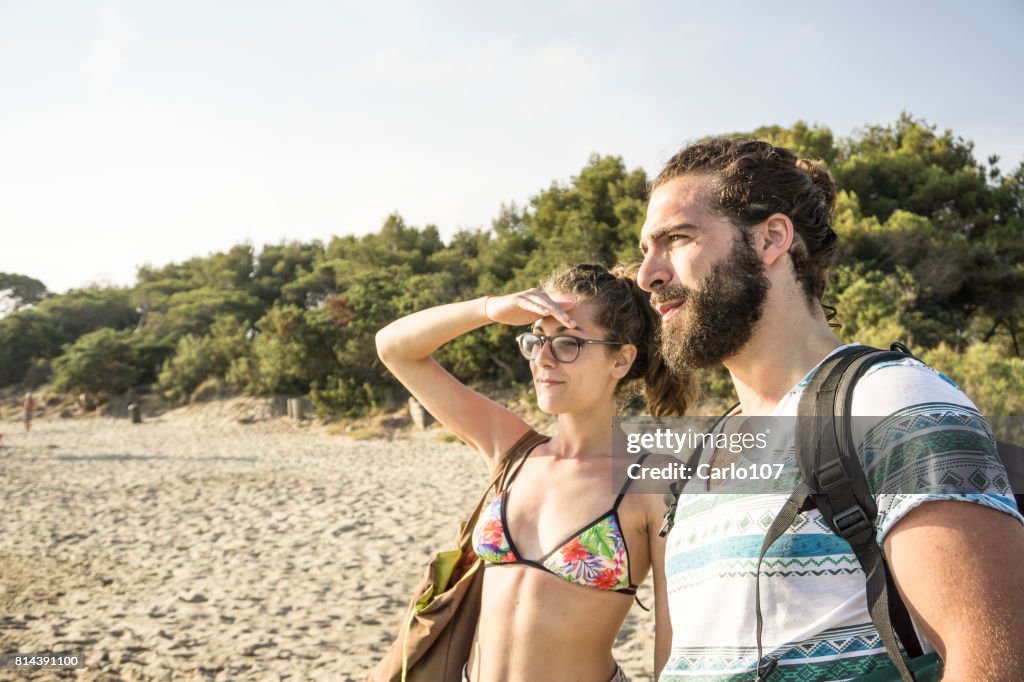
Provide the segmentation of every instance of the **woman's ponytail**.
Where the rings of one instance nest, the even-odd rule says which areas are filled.
[[[636,281],[636,274],[639,264],[616,266],[611,273],[625,283],[643,322],[643,331],[634,342],[638,350],[637,359],[626,379],[641,379],[643,383],[643,395],[647,403],[649,413],[654,416],[683,416],[696,401],[698,394],[698,385],[693,372],[678,373],[672,370],[664,361],[661,351],[661,321],[650,302],[650,294],[640,288]]]

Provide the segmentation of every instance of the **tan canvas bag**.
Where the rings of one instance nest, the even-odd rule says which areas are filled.
[[[460,682],[463,665],[468,661],[480,613],[483,576],[483,566],[472,547],[472,533],[483,507],[488,501],[492,490],[503,492],[510,470],[532,449],[550,438],[530,430],[511,447],[500,462],[470,517],[461,525],[455,549],[435,554],[415,590],[398,636],[383,659],[370,672],[366,682]]]

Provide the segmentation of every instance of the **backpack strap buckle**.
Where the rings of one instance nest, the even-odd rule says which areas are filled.
[[[674,519],[678,502],[683,486],[681,481],[676,481],[671,484],[669,488],[669,492],[664,495],[663,499],[667,507],[659,532],[659,537],[666,537],[674,526]]]
[[[669,487],[669,492],[662,498],[668,508],[665,512],[662,522],[662,527],[658,528],[657,533],[657,538],[665,538],[676,524],[676,509],[679,505],[679,497],[683,492],[686,480],[675,480]],[[691,460],[690,465],[694,464]]]
[[[676,508],[676,503],[673,502],[666,512],[659,530],[659,537],[665,538],[674,526],[674,519]]]
[[[874,532],[874,525],[861,505],[857,504],[833,515],[833,522],[841,537],[852,545],[859,545],[869,540]]]
[[[840,458],[836,458],[818,462],[818,467],[816,471],[818,487],[821,493],[830,493],[836,490],[847,490],[851,484],[851,479],[846,473]]]

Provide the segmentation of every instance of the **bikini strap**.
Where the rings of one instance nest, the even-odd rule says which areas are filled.
[[[627,475],[626,480],[621,489],[616,499],[612,508],[612,511],[616,511],[628,490],[629,487],[633,479]],[[651,453],[646,451],[635,463],[641,466],[644,461]]]
[[[504,454],[492,473],[491,477],[477,505],[467,521],[462,526],[458,547],[467,547],[472,539],[472,534],[483,508],[490,496],[492,489],[501,494],[511,481],[510,474],[511,467],[515,466],[515,470],[511,473],[511,477],[515,476],[528,454],[540,444],[551,438],[530,429]]]

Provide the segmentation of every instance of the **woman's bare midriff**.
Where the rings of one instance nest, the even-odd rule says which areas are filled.
[[[614,675],[616,665],[611,653],[616,636],[634,601],[633,596],[571,584],[560,577],[529,565],[490,565],[485,569],[482,608],[477,634],[469,664],[471,682],[540,682],[551,681],[606,682]]]

